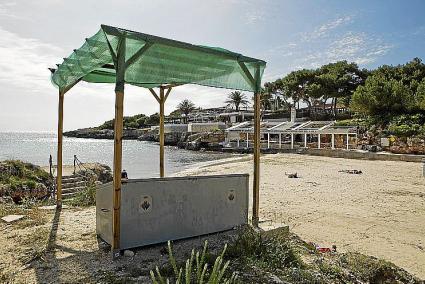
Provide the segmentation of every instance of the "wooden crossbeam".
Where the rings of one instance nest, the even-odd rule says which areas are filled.
[[[246,66],[244,62],[238,61],[238,63],[244,73],[245,76],[244,77],[246,80],[253,88],[254,89],[256,88],[256,84],[255,80],[250,72]]]
[[[160,103],[160,99],[154,90],[155,89],[149,88],[149,90],[153,96],[154,96],[158,103]]]
[[[152,43],[148,42],[143,46],[143,47],[138,50],[135,54],[126,61],[125,66],[126,68],[132,64],[144,54],[152,45]]]

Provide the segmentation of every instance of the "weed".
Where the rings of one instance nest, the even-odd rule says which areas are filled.
[[[13,203],[6,203],[4,204],[0,204],[0,217],[8,215],[23,215],[26,217],[12,224],[17,228],[24,228],[34,226],[39,226],[48,223],[48,217],[46,212],[37,208],[37,207],[43,205],[40,203],[33,203],[30,206],[28,202],[22,205],[17,205]]]
[[[280,269],[286,267],[303,268],[303,263],[295,251],[290,245],[289,243],[282,240],[274,240],[263,236],[259,233],[250,228],[238,236],[238,239],[230,246],[226,256],[232,258],[238,258],[242,257],[246,259],[254,262],[259,266],[273,270]]]
[[[374,283],[392,283],[396,282],[409,283],[416,283],[415,278],[402,269],[398,268],[393,264],[384,260],[368,256],[358,253],[345,253],[340,256],[339,261],[341,266],[346,268],[350,270],[357,278],[367,282]]]
[[[193,283],[208,283],[212,284],[225,283],[231,284],[237,282],[237,277],[235,273],[232,274],[230,278],[225,278],[224,275],[230,263],[230,261],[224,262],[224,256],[227,246],[226,244],[220,256],[216,258],[212,269],[209,269],[208,264],[206,261],[207,249],[207,241],[205,241],[202,253],[192,250],[190,258],[186,260],[184,269],[178,266],[172,252],[171,243],[169,240],[168,244],[169,264],[171,265],[176,284],[184,283],[188,284]],[[170,283],[168,278],[164,278],[163,274],[157,266],[154,272],[150,271],[151,278],[154,284],[163,284]]]
[[[24,264],[30,263],[35,260],[39,259],[43,259],[47,248],[49,237],[50,232],[49,228],[44,227],[42,228],[36,228],[33,233],[21,238],[20,239],[20,243],[22,247],[22,253],[18,259]]]
[[[94,183],[91,183],[82,190],[77,193],[74,198],[67,202],[69,205],[74,206],[84,207],[91,206],[96,204],[96,187]]]

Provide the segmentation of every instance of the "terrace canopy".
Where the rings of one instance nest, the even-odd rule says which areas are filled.
[[[253,208],[253,224],[258,223],[259,195],[259,181],[260,97],[261,79],[266,63],[265,61],[249,57],[220,48],[195,45],[110,26],[102,25],[99,31],[90,38],[86,38],[83,45],[66,58],[54,69],[50,69],[52,73],[51,80],[59,89],[58,145],[57,194],[57,204],[61,207],[62,177],[62,152],[63,108],[64,94],[80,81],[95,83],[114,83],[116,96],[115,105],[114,150],[113,172],[114,176],[114,198],[113,231],[114,239],[113,250],[118,248],[120,234],[119,229],[120,199],[122,160],[123,107],[124,93],[124,84],[129,84],[149,89],[160,105],[160,176],[164,177],[164,104],[172,88],[179,85],[190,84],[247,91],[255,93],[255,136],[254,161]],[[152,88],[159,88],[159,94]]]

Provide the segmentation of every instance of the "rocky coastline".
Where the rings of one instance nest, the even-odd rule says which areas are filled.
[[[100,139],[114,139],[114,131],[109,129],[89,128],[82,128],[84,129],[79,129],[71,131],[64,132],[63,135],[67,137],[83,138]],[[132,140],[136,140],[148,130],[142,129],[123,129],[123,139]]]
[[[165,139],[164,144],[168,146],[176,146],[183,149],[198,151],[198,150],[221,151],[223,142],[225,141],[225,132],[221,130],[218,131],[194,133],[186,132],[171,132],[165,133],[164,137]],[[109,129],[87,128],[64,132],[64,136],[69,137],[99,139],[114,139],[114,131]],[[159,133],[158,129],[123,129],[123,139],[144,141],[159,142]]]

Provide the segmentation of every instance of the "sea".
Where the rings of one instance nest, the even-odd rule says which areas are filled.
[[[0,161],[10,159],[16,159],[32,163],[41,166],[45,166],[49,165],[49,156],[52,155],[54,164],[56,164],[57,139],[57,135],[52,133],[28,133],[0,132]],[[138,178],[159,177],[159,144],[154,142],[131,140],[123,140],[123,168],[127,171],[129,178]],[[63,165],[72,165],[74,155],[76,155],[80,161],[89,163],[96,162],[108,165],[112,168],[113,158],[113,140],[76,138],[64,137],[63,144]],[[165,146],[165,173],[168,175],[216,160],[223,159],[231,157],[231,154],[215,152],[205,152],[185,150],[170,146]]]

